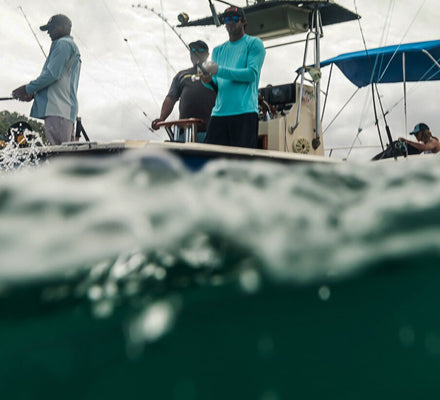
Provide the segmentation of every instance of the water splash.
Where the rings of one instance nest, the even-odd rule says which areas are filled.
[[[39,160],[38,156],[46,147],[39,135],[30,135],[25,138],[22,138],[23,143],[18,143],[12,140],[6,143],[6,146],[0,150],[0,170],[8,171],[37,166],[39,164]],[[22,146],[26,143],[26,147]]]

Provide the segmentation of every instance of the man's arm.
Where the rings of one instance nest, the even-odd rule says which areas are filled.
[[[72,55],[72,50],[69,44],[60,39],[54,46],[49,56],[48,63],[38,78],[26,85],[26,92],[29,94],[35,93],[49,86],[60,79],[66,65]]]
[[[409,144],[415,148],[420,151],[431,151],[435,149],[436,147],[435,143],[431,142],[427,144],[416,142],[400,137],[399,140],[403,141],[407,144]]]
[[[256,80],[261,70],[264,61],[265,55],[265,51],[264,46],[261,40],[257,39],[252,42],[249,50],[247,68],[230,68],[219,65],[218,67],[217,76],[226,79],[234,81],[243,82],[252,82]]]
[[[166,120],[173,110],[174,106],[177,101],[178,100],[169,96],[166,96],[163,102],[161,110],[160,117],[152,121],[152,125],[151,126],[154,130],[158,130],[159,128],[157,125],[158,123]]]

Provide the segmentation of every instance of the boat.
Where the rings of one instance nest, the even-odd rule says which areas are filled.
[[[109,155],[118,154],[127,150],[142,149],[168,151],[175,154],[189,165],[197,169],[209,160],[221,158],[251,160],[258,159],[285,163],[312,162],[335,162],[324,156],[324,145],[321,139],[320,97],[315,94],[320,92],[319,66],[320,62],[319,54],[320,39],[324,26],[356,20],[360,16],[328,0],[311,0],[305,1],[269,0],[259,1],[252,5],[244,7],[248,22],[247,33],[259,37],[263,40],[290,36],[298,34],[306,34],[304,60],[306,60],[311,43],[314,42],[315,60],[313,68],[306,68],[293,83],[265,87],[260,89],[263,103],[277,110],[275,115],[270,115],[266,112],[262,112],[259,124],[259,149],[248,149],[195,143],[197,125],[194,121],[178,120],[165,123],[167,129],[171,132],[176,129],[187,129],[186,142],[176,142],[173,134],[169,133],[169,140],[164,142],[152,141],[74,142],[57,146],[38,146],[36,153],[39,158],[45,159],[57,156]],[[212,5],[213,16],[191,21],[179,15],[181,29],[193,26],[215,24],[219,17]],[[314,77],[310,84],[306,84],[306,74]],[[28,149],[24,148],[19,150],[25,158]]]
[[[265,160],[284,163],[325,162],[338,162],[342,161],[325,156],[325,148],[322,136],[321,105],[321,68],[336,64],[352,82],[360,86],[370,85],[386,82],[406,81],[439,79],[439,69],[432,70],[440,57],[438,41],[396,46],[352,53],[321,61],[320,48],[324,27],[358,20],[360,16],[330,0],[308,0],[304,1],[278,0],[260,0],[244,8],[248,22],[247,33],[265,40],[290,37],[301,33],[306,38],[298,41],[304,43],[303,65],[297,69],[297,76],[293,82],[260,88],[261,104],[259,127],[259,149],[253,149],[209,145],[195,142],[198,123],[195,119],[170,121],[162,124],[169,136],[167,141],[138,140],[121,140],[109,142],[90,142],[81,125],[77,135],[82,132],[87,141],[66,143],[59,146],[41,146],[36,149],[37,158],[46,159],[59,156],[110,155],[119,154],[128,150],[167,151],[173,153],[192,169],[196,170],[213,159]],[[191,21],[186,13],[179,14],[180,28],[218,24],[219,16],[210,0],[212,15]],[[393,141],[389,127],[385,126],[390,149],[385,149],[380,135],[383,153],[379,158],[406,156],[411,153],[406,147]],[[185,129],[185,142],[178,142],[175,131]],[[396,72],[402,64],[402,56],[411,67],[398,73]],[[424,57],[419,69],[415,70],[412,65]],[[312,51],[313,64],[307,63]],[[27,149],[20,149],[21,153],[26,156]],[[375,68],[386,64],[386,68]],[[372,67],[376,74],[371,73]]]

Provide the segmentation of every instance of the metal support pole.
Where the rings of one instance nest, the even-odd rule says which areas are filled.
[[[407,99],[406,80],[406,53],[402,53],[402,65],[403,79],[404,99],[404,114],[405,118],[404,120],[405,128],[405,133],[406,135],[408,131],[407,126]]]
[[[428,56],[439,69],[440,69],[440,65],[437,61],[427,50],[423,49],[422,52]]]
[[[313,27],[315,36],[315,67],[319,72],[320,68],[320,39],[323,32],[321,14],[317,5],[314,11],[312,20],[314,25]],[[313,147],[316,151],[320,144],[321,120],[321,103],[320,99],[321,83],[320,77],[315,83],[316,109],[316,138],[315,143],[312,143]]]
[[[188,126],[184,128],[184,140],[185,142],[189,142],[191,137],[191,127],[188,127]]]
[[[189,141],[193,142],[197,142],[197,124],[192,123],[194,124],[191,125],[191,140]]]
[[[174,132],[174,139],[173,139],[176,143],[179,139],[179,137],[180,129],[176,124],[173,128]]]
[[[294,126],[290,126],[289,129],[289,133],[292,134],[294,133],[299,124],[300,115],[301,111],[302,101],[304,85],[304,80],[306,69],[307,56],[310,36],[311,35],[311,31],[309,31],[306,36],[304,54],[303,58],[303,62],[301,72],[301,79],[300,83],[297,113],[296,121]],[[285,151],[287,151],[286,140],[286,136],[285,139]],[[285,128],[285,132],[286,134],[286,130]]]

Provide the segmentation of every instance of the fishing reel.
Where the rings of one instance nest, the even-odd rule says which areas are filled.
[[[189,19],[189,15],[187,13],[183,12],[179,14],[177,18],[178,20],[181,24],[185,24],[188,23]]]
[[[395,143],[396,155],[402,155],[406,158],[408,155],[408,148],[406,143],[402,140],[396,140]]]
[[[197,73],[191,76],[191,80],[194,82],[201,79],[201,76],[204,74],[209,74],[209,72],[205,69],[208,68],[213,64],[216,64],[212,61],[205,61],[202,63],[199,62],[197,65]]]
[[[197,73],[192,75],[191,77],[191,81],[194,82],[199,81],[201,79],[201,75],[202,75],[201,71],[197,70]]]

